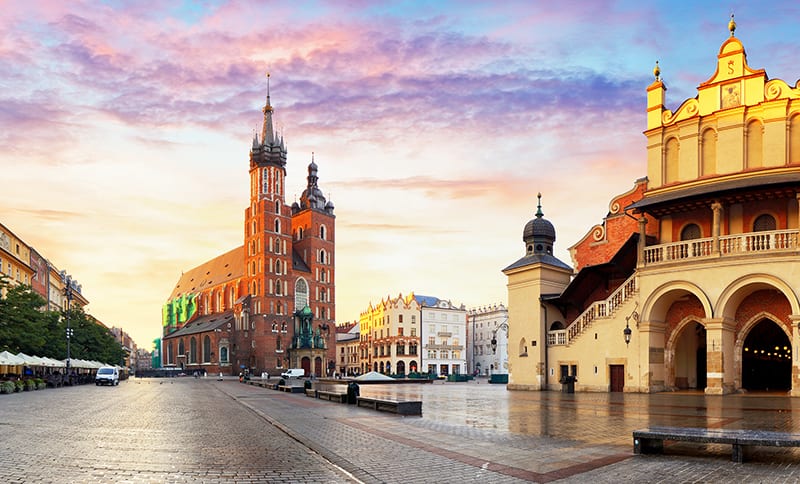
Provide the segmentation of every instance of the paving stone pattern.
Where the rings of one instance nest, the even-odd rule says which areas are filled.
[[[187,482],[363,482],[367,483],[532,482],[800,482],[800,449],[759,448],[744,465],[730,462],[730,445],[667,444],[664,455],[633,455],[631,431],[638,428],[673,425],[712,428],[741,428],[800,432],[800,399],[763,395],[705,396],[701,394],[564,394],[556,392],[507,392],[504,386],[477,382],[416,385],[361,385],[361,395],[423,400],[423,417],[404,417],[239,383],[235,380],[191,379],[132,379],[114,387],[86,386],[0,395],[0,482],[24,483]]]

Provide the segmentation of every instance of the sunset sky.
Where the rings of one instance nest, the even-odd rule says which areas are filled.
[[[674,110],[714,73],[718,49],[728,36],[727,24],[732,10],[751,66],[794,85],[800,74],[799,2],[713,2],[365,1],[44,2],[2,1],[0,23],[0,222],[83,285],[89,312],[108,325],[122,327],[145,349],[161,332],[161,308],[182,273],[243,243],[243,214],[248,202],[248,154],[254,129],[260,130],[268,70],[277,129],[283,132],[288,148],[287,203],[301,194],[312,152],[319,167],[320,187],[336,206],[336,298],[338,323],[356,319],[369,303],[413,291],[473,307],[506,301],[506,279],[500,270],[524,255],[522,229],[536,211],[536,192],[542,192],[543,213],[557,229],[556,256],[571,264],[567,250],[606,215],[611,198],[632,188],[635,180],[645,175],[645,91],[658,59],[667,91],[667,106]]]

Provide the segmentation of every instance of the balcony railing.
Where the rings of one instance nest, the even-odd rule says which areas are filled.
[[[563,345],[567,345],[589,327],[596,319],[609,317],[613,315],[617,309],[621,306],[638,291],[637,280],[637,275],[634,274],[606,299],[593,303],[564,330],[560,330],[548,331],[547,342],[548,346]]]
[[[695,239],[647,247],[644,250],[644,265],[650,265],[692,259],[699,259],[714,256],[727,256],[753,254],[775,253],[800,249],[800,229],[757,232],[719,236],[719,249],[715,251],[714,246],[714,238]]]

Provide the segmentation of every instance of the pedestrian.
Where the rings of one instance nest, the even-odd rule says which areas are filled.
[[[240,383],[243,382],[244,376],[242,372],[240,372],[239,375],[239,381]]]
[[[223,376],[222,372],[219,372],[218,379],[218,381],[222,381],[223,380]]]

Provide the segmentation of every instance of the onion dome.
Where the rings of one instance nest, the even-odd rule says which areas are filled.
[[[541,209],[541,193],[538,193],[538,200],[537,211],[534,219],[530,220],[525,226],[523,233],[523,240],[526,245],[526,255],[539,254],[553,254],[553,245],[556,239],[556,235],[554,227],[547,219],[543,218],[543,213]]]

